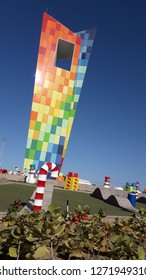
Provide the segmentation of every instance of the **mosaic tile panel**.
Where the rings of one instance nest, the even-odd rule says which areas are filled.
[[[38,57],[35,80],[34,89],[30,119],[24,164],[24,168],[29,168],[31,164],[35,164],[37,170],[45,163],[43,162],[52,162],[56,164],[60,170],[62,166],[66,151],[72,126],[74,119],[80,94],[88,63],[92,47],[95,34],[95,30],[88,30],[76,33],[73,32],[50,16],[46,13],[44,13],[43,18]],[[66,44],[66,42],[73,44],[73,53],[70,70],[66,70],[62,68],[57,67],[56,64],[57,50],[58,40],[62,40],[62,45]],[[70,51],[66,48],[65,55]]]

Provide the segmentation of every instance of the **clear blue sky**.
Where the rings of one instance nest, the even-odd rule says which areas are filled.
[[[8,138],[4,148],[1,161],[2,167],[13,170],[17,165],[22,171],[27,137],[37,58],[43,12],[47,10],[49,14],[75,32],[92,28],[97,28],[96,36],[81,94],[62,171],[65,175],[69,171],[78,172],[80,177],[98,184],[103,184],[105,176],[111,176],[111,184],[123,186],[126,181],[132,182],[139,181],[142,189],[146,186],[146,64],[146,0],[92,0],[88,1],[80,0],[69,1],[49,0],[0,0],[0,148],[2,144],[2,137]]]

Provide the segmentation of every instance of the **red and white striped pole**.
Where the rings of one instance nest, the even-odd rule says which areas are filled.
[[[47,163],[45,163],[40,169],[38,177],[38,181],[36,191],[34,202],[33,212],[34,211],[40,211],[42,208],[44,193],[45,187],[48,171],[51,170],[51,177],[55,177],[54,178],[58,177],[59,170],[56,164],[49,162]]]

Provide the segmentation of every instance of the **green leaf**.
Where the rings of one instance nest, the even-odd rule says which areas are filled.
[[[83,211],[82,206],[81,205],[77,205],[76,209],[75,207],[75,212],[80,213],[84,212]]]
[[[34,237],[30,235],[31,236],[27,236],[26,239],[27,241],[32,242],[38,241],[40,239],[38,237]]]
[[[111,238],[112,243],[117,243],[118,244],[122,241],[122,237],[119,235],[112,235]]]
[[[107,245],[107,241],[106,240],[102,240],[101,245],[103,247],[105,247]]]
[[[61,215],[57,218],[57,222],[61,223],[62,222],[64,221],[64,217],[61,216]]]
[[[10,227],[11,226],[15,225],[16,224],[16,220],[15,219],[9,222]]]
[[[6,221],[3,223],[5,227],[8,227],[9,225],[9,221]]]
[[[48,253],[49,253],[49,251],[46,246],[42,246],[38,247],[34,254],[33,253],[33,257],[36,259],[39,259],[43,257]]]
[[[90,207],[87,205],[86,204],[83,208],[83,210],[85,213],[89,213],[90,211]]]
[[[138,246],[138,259],[140,260],[144,260],[145,258],[145,252],[143,247],[142,246]]]
[[[95,236],[91,233],[89,233],[88,238],[91,239]]]
[[[64,244],[66,248],[70,249],[71,248],[67,240],[66,239],[63,243],[63,246]]]
[[[84,255],[80,252],[72,252],[70,255],[70,257],[82,258],[83,256]]]
[[[17,258],[17,251],[15,247],[10,247],[9,250],[9,256],[15,258]]]
[[[61,236],[64,231],[64,230],[66,226],[65,224],[59,226],[58,227],[55,231],[55,235],[59,237]]]
[[[16,235],[15,230],[17,229],[15,228],[11,230],[11,234],[13,238],[14,237],[16,239],[20,239],[20,235]]]
[[[49,205],[47,210],[49,211],[47,212],[53,213],[55,208],[54,207],[53,205]]]

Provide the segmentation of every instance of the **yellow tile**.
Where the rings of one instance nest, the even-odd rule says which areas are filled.
[[[53,91],[52,95],[52,99],[55,99],[56,101],[57,95],[57,91]]]
[[[62,84],[63,86],[65,78],[63,77],[61,77],[60,80],[60,84]]]
[[[38,121],[40,121],[41,122],[43,117],[43,113],[38,113],[37,120]]]
[[[61,136],[66,136],[66,128],[63,128],[62,126],[61,132]]]
[[[39,110],[40,104],[35,102],[33,102],[32,105],[32,111],[38,112]]]
[[[38,86],[36,84],[34,87],[34,93],[38,93]]]
[[[61,92],[57,92],[57,99],[60,100],[62,99],[62,93]]]
[[[42,146],[42,151],[47,151],[48,143],[44,142]]]
[[[56,108],[55,108],[54,112],[54,116],[58,117],[59,116],[59,112],[60,110]]]
[[[29,129],[28,136],[28,138],[33,139],[33,135],[34,131],[35,130]]]
[[[30,165],[34,162],[33,161],[32,159],[24,159],[24,168],[29,169],[30,169]]]
[[[50,106],[53,107],[55,107],[56,99],[52,99],[51,102]]]
[[[44,113],[44,108],[46,107],[42,104],[40,104],[39,111],[40,113]]]
[[[55,107],[50,107],[49,114],[49,115],[53,116],[54,114]]]
[[[68,88],[69,87],[65,86],[63,88],[63,93],[67,94]]]
[[[41,125],[41,131],[45,131],[46,129],[46,125],[47,124],[43,123]]]
[[[50,116],[49,114],[48,119],[48,124],[51,124],[53,119],[53,116]]]
[[[62,118],[63,118],[64,114],[64,112],[65,111],[61,110],[59,112],[59,117]]]
[[[77,67],[76,66],[72,66],[71,69],[72,72],[75,73],[76,73],[76,69]]]
[[[50,82],[47,80],[45,80],[44,84],[44,88],[49,88]]]
[[[73,88],[74,86],[74,82],[75,81],[71,80],[69,82],[69,87]]]
[[[48,114],[49,113],[49,109],[50,107],[49,106],[45,106],[44,111],[45,114]]]
[[[54,140],[54,144],[58,144],[59,142],[59,135],[55,135]]]
[[[42,87],[38,86],[38,93],[41,94],[42,94]]]
[[[66,78],[70,78],[70,71],[66,71],[66,76],[65,74]]]
[[[61,68],[57,68],[56,74],[57,76],[61,76],[62,69]]]

